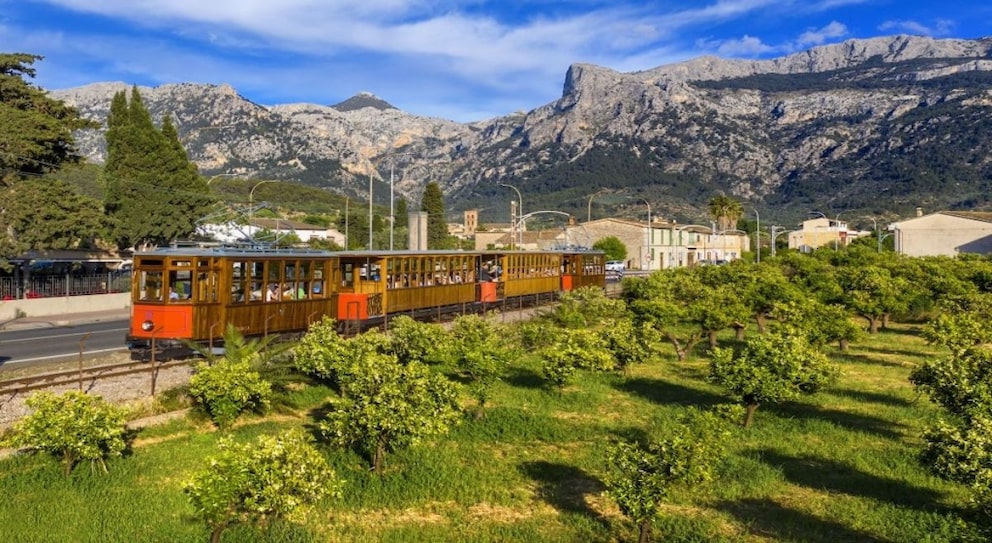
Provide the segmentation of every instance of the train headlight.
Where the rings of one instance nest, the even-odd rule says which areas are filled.
[[[148,331],[152,331],[154,328],[154,322],[150,320],[146,320],[141,323],[141,326],[142,330],[148,332]]]

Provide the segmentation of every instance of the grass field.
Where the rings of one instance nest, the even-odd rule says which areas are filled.
[[[387,456],[384,474],[368,473],[366,460],[351,452],[322,447],[330,464],[347,482],[342,499],[321,504],[304,526],[280,522],[263,533],[243,526],[224,533],[224,541],[538,542],[636,541],[637,531],[604,493],[605,451],[614,437],[644,437],[672,422],[685,406],[711,406],[728,402],[720,390],[706,383],[707,360],[699,355],[679,364],[667,349],[655,362],[634,367],[629,376],[584,373],[560,394],[543,388],[537,359],[522,359],[496,391],[483,420],[467,419],[448,437]],[[906,379],[913,364],[938,353],[919,338],[913,325],[897,325],[861,341],[844,354],[831,347],[828,353],[842,366],[842,377],[824,392],[795,403],[759,408],[753,428],[734,427],[716,481],[676,496],[654,522],[655,541],[935,542],[981,540],[980,525],[969,507],[967,490],[932,477],[915,461],[923,428],[938,412],[924,397],[918,397]],[[109,462],[109,475],[81,466],[67,479],[53,459],[43,456],[16,456],[0,463],[0,541],[11,542],[207,541],[209,531],[195,519],[180,486],[214,453],[219,436],[206,421],[190,419],[140,431],[129,456]],[[233,432],[239,440],[289,427],[310,425],[330,391],[311,384],[289,394],[269,417],[243,420]]]

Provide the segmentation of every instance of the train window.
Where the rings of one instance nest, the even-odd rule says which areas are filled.
[[[257,261],[248,262],[248,288],[247,292],[249,301],[260,301],[264,299],[266,289],[265,284],[264,263]]]
[[[189,270],[169,270],[169,302],[190,302],[192,295],[192,272]]]
[[[163,272],[159,271],[141,271],[139,278],[139,286],[140,300],[145,301],[157,301],[161,302],[163,299],[162,287],[163,281]]]
[[[313,280],[311,284],[311,295],[314,297],[323,297],[325,294],[324,281],[324,262],[315,262],[312,277]]]

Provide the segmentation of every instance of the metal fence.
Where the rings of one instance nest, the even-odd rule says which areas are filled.
[[[0,277],[0,299],[5,300],[29,298],[74,296],[112,293],[129,292],[131,283],[131,273],[108,272],[99,274],[79,275],[68,274],[62,275],[33,275],[28,278]]]

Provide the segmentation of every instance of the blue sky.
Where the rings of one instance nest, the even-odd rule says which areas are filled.
[[[678,2],[655,0],[0,0],[0,51],[40,54],[35,84],[52,90],[108,80],[150,86],[180,82],[230,84],[248,99],[264,105],[305,102],[331,105],[366,90],[407,112],[461,121],[479,120],[537,107],[558,99],[569,64],[590,63],[625,72],[643,70],[707,54],[739,58],[769,58],[843,40],[905,33],[943,38],[975,38],[992,35],[992,2],[985,0],[690,0]]]

